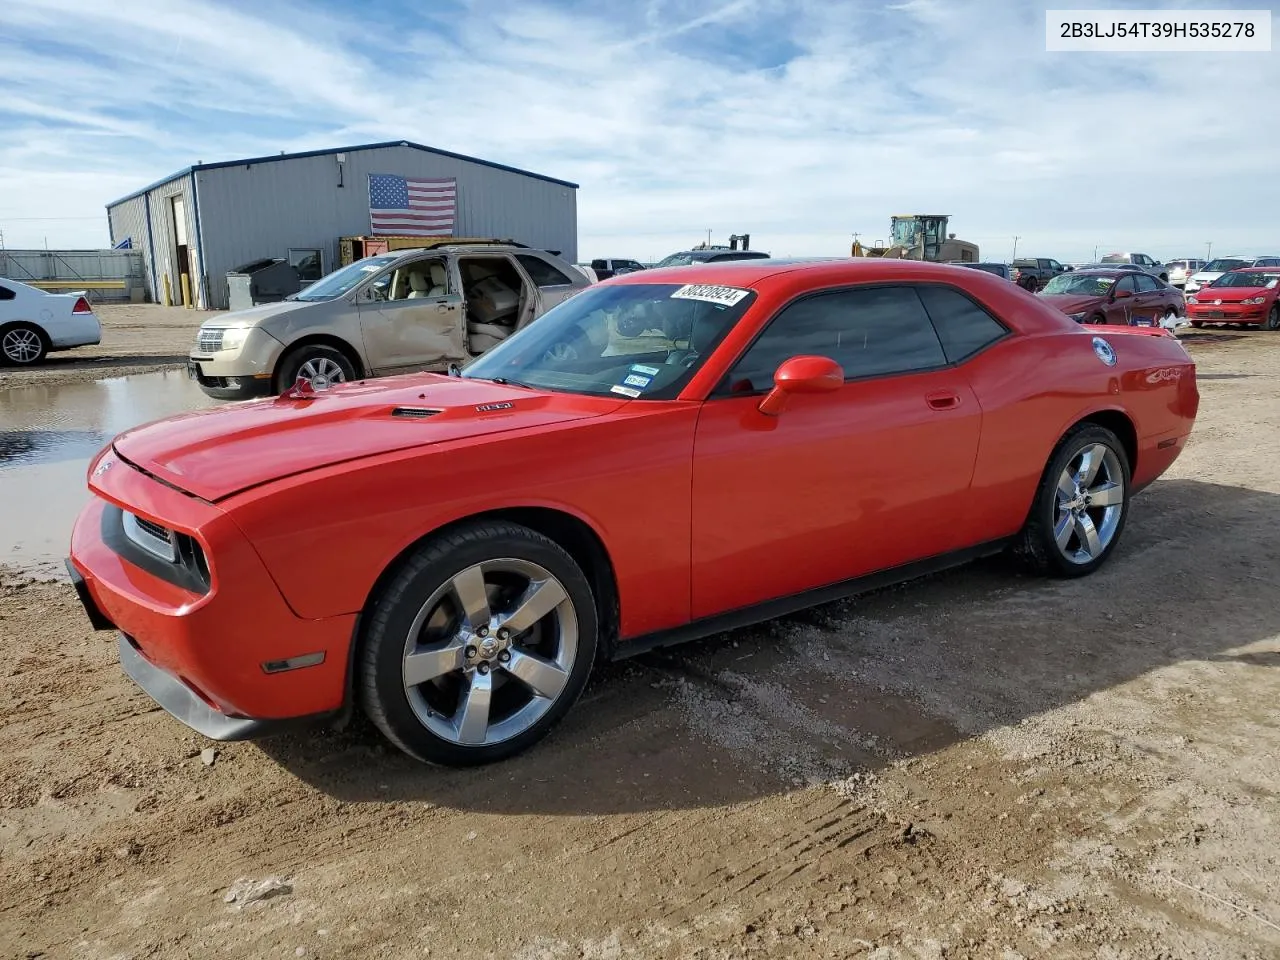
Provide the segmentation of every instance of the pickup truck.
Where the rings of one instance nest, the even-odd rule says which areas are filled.
[[[1051,279],[1059,274],[1072,269],[1051,258],[1025,258],[1012,260],[1012,280],[1020,286],[1034,293]]]

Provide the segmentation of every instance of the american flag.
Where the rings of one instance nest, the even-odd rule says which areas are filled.
[[[456,182],[455,178],[439,179],[422,179],[383,174],[369,174],[370,219],[372,235],[452,236],[456,211]]]

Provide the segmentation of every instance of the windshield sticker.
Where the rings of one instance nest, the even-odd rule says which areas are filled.
[[[697,284],[687,284],[671,294],[672,299],[690,299],[708,302],[727,307],[735,305],[749,294],[748,290],[724,286]]]
[[[632,372],[654,376],[660,372],[659,368],[651,366],[639,364],[635,364],[630,367]]]
[[[641,391],[635,388],[619,385],[611,386],[611,392],[623,395],[632,398],[636,398],[641,395]]]
[[[648,376],[644,376],[635,374],[631,374],[626,377],[623,382],[626,385],[641,388],[645,387],[651,382],[652,378]]]

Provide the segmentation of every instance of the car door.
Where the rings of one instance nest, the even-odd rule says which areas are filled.
[[[1159,324],[1167,306],[1161,282],[1148,274],[1140,274],[1135,277],[1136,292],[1130,310],[1131,321],[1136,325]]]
[[[1132,305],[1137,291],[1135,279],[1138,273],[1127,271],[1115,283],[1108,298],[1102,305],[1108,324],[1129,325]]]
[[[539,302],[538,308],[534,314],[535,318],[574,294],[584,288],[548,261],[534,254],[516,254],[515,258],[536,289]]]
[[[358,299],[361,332],[370,366],[379,374],[408,372],[430,368],[439,368],[450,362],[466,361],[463,301],[444,256],[430,256],[393,264],[360,292]]]
[[[780,310],[703,405],[697,426],[692,494],[691,606],[695,618],[815,588],[964,546],[961,527],[979,439],[981,411],[962,371],[947,365],[943,348],[916,290],[907,285],[855,287],[801,297]],[[847,380],[837,392],[793,397],[780,417],[766,417],[756,409],[778,366],[792,356],[817,354],[842,364]]]

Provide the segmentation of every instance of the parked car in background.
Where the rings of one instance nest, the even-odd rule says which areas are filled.
[[[188,360],[188,371],[207,395],[222,399],[240,399],[288,389],[301,377],[319,388],[360,378],[446,368],[478,356],[565,299],[591,286],[589,278],[578,267],[546,251],[500,244],[476,244],[400,250],[361,259],[326,276],[283,301],[217,316],[202,325]]]
[[[1192,258],[1169,260],[1165,265],[1168,272],[1168,282],[1175,287],[1182,288],[1185,284],[1187,279],[1205,266],[1205,261]]]
[[[1101,263],[1106,265],[1127,264],[1135,265],[1145,272],[1167,283],[1169,278],[1167,269],[1162,263],[1143,253],[1129,253],[1117,252],[1105,256],[1101,259]]]
[[[592,260],[590,266],[601,281],[613,276],[645,269],[644,265],[633,259],[600,258]]]
[[[769,254],[760,251],[724,248],[712,248],[706,249],[681,251],[670,255],[657,263],[654,268],[732,261],[769,258]]]
[[[1186,280],[1184,287],[1185,293],[1190,294],[1213,282],[1226,273],[1243,267],[1256,266],[1271,266],[1280,265],[1280,256],[1245,256],[1237,255],[1213,259]]]
[[[1150,326],[1175,327],[1185,308],[1182,296],[1176,289],[1143,271],[1108,269],[1088,269],[1062,274],[1048,282],[1037,296],[1080,323],[1131,326]]]
[[[29,366],[43,361],[49,352],[101,343],[101,323],[83,293],[51,293],[17,281],[0,278],[0,362],[17,366]]]
[[[1074,270],[1107,270],[1138,273],[1146,272],[1141,266],[1130,264],[1122,264],[1096,262],[1072,265]]]
[[[1052,278],[1072,269],[1051,258],[1020,258],[1012,261],[1011,268],[1013,280],[1020,286],[1032,292],[1036,291]]]
[[[395,747],[420,760],[460,766],[492,762],[528,749],[562,719],[582,692],[594,663],[713,634],[1007,550],[1035,574],[1080,578],[1103,567],[1121,539],[1134,495],[1165,473],[1183,451],[1199,409],[1195,366],[1182,344],[1163,331],[1081,326],[997,277],[930,262],[858,258],[833,261],[707,264],[629,274],[587,289],[452,376],[427,374],[191,413],[120,434],[88,466],[89,501],[73,529],[68,571],[94,627],[115,630],[122,668],[167,711],[210,738],[241,740],[360,707]]]
[[[578,264],[574,264],[581,273],[592,283],[596,283],[600,279],[592,267],[586,264],[576,263]]]
[[[1280,330],[1280,303],[1276,303],[1280,290],[1280,266],[1255,266],[1228,271],[1187,297],[1187,315],[1192,326],[1201,327],[1207,323],[1238,324],[1260,326],[1270,331]]]
[[[1000,277],[1005,280],[1014,281],[1013,271],[1010,265],[996,262],[945,261],[949,264],[983,271]]]

